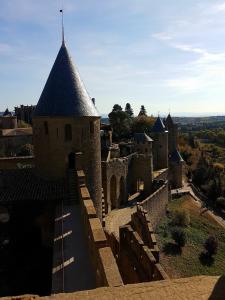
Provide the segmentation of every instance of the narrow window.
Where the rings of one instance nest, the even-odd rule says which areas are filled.
[[[71,141],[72,139],[72,128],[70,124],[66,124],[65,127],[65,141]]]
[[[48,124],[45,120],[44,125],[44,129],[45,135],[48,135],[49,131],[48,128]]]
[[[58,138],[59,134],[59,129],[57,127],[56,131],[56,135]]]
[[[92,120],[90,123],[90,134],[93,134],[94,132],[94,122]]]

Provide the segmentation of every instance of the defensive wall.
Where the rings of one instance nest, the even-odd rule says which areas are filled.
[[[107,239],[100,221],[97,216],[95,207],[93,202],[91,198],[85,182],[85,176],[83,170],[77,170],[77,178],[79,198],[81,207],[81,212],[84,223],[84,227],[88,241],[90,255],[93,265],[94,270],[96,270],[96,287],[104,286],[117,287],[123,285],[123,282],[114,257],[110,247],[109,246]]]
[[[169,193],[168,192],[168,181],[166,181],[152,194],[144,200],[143,201],[139,203],[147,212],[152,224],[153,228],[154,230],[161,218],[165,215],[166,211],[166,207],[168,202]]]
[[[137,206],[137,211],[132,215],[130,224],[120,227],[119,239],[116,238],[114,234],[108,235],[108,240],[118,265],[124,283],[127,284],[160,280],[169,279],[159,262],[159,250],[155,236],[147,213],[141,206]]]
[[[30,166],[34,166],[34,157],[32,156],[27,156],[23,157],[8,157],[0,158],[0,170],[17,169],[23,168],[24,167],[28,165]]]
[[[111,209],[120,207],[120,205],[126,202],[128,197],[127,194],[127,186],[128,164],[128,159],[124,158],[115,158],[108,161],[102,161],[101,165],[102,167],[102,184],[104,192],[105,202],[105,210],[107,214]]]
[[[104,192],[105,200],[105,210],[106,214],[113,209],[120,207],[127,202],[128,197],[129,193],[131,195],[139,191],[138,183],[142,182],[144,187],[142,193],[147,195],[151,193],[152,187],[152,155],[147,155],[134,153],[124,158],[114,158],[106,161],[102,161],[101,165],[102,167],[102,183]]]
[[[168,178],[168,168],[159,170],[153,172],[153,179],[158,181],[160,180],[164,180],[165,182]]]

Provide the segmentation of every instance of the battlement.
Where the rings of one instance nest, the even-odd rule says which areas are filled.
[[[156,191],[144,200],[138,204],[143,207],[143,209],[147,211],[149,218],[150,216],[152,227],[153,225],[153,229],[155,229],[157,225],[159,220],[163,217],[166,211],[166,206],[168,202],[168,181],[165,181]]]
[[[120,274],[114,257],[110,247],[109,247],[107,239],[100,221],[97,216],[94,204],[91,198],[85,182],[85,173],[80,169],[77,173],[77,178],[79,198],[80,203],[81,207],[81,212],[84,223],[85,232],[88,239],[88,243],[90,255],[92,259],[93,267],[96,272],[96,287],[105,286],[115,287],[123,285],[123,282]]]
[[[125,283],[132,283],[153,281],[160,280],[168,279],[168,276],[158,262],[159,262],[159,255],[156,259],[151,250],[144,242],[138,232],[133,229],[130,225],[125,225],[127,226],[120,227],[120,247],[121,249],[119,258],[120,264],[120,269]]]

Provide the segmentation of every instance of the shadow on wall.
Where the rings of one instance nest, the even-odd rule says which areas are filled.
[[[218,280],[214,288],[210,297],[209,296],[209,300],[224,300],[225,298],[225,276],[221,276]]]

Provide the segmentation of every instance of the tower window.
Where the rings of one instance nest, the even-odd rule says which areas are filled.
[[[94,122],[92,120],[90,123],[90,134],[93,134],[94,132]]]
[[[45,121],[44,124],[44,129],[45,135],[48,135],[49,132],[48,127],[48,122]]]
[[[70,124],[66,124],[65,127],[65,141],[71,141],[72,139],[72,128]]]

